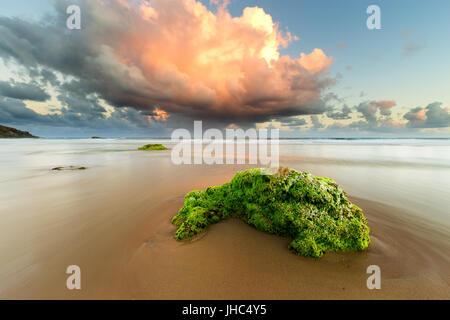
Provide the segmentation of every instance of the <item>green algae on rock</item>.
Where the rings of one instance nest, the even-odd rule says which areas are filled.
[[[168,149],[164,146],[160,144],[148,144],[138,148],[138,150],[142,150],[146,151],[151,150],[166,150]]]
[[[316,177],[309,173],[281,167],[277,174],[269,174],[263,169],[252,169],[237,173],[231,181],[221,186],[210,187],[202,191],[192,191],[186,195],[184,205],[171,221],[178,228],[174,236],[178,241],[191,238],[205,230],[207,226],[230,217],[237,217],[259,230],[273,234],[293,239],[289,246],[290,250],[299,255],[317,258],[322,256],[325,251],[350,250],[364,250],[370,243],[368,223],[361,209],[349,201],[345,192],[333,180],[323,177]]]

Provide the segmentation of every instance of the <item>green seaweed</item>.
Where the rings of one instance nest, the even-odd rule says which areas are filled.
[[[160,144],[148,144],[138,148],[138,150],[142,150],[146,151],[153,150],[166,150],[168,149],[164,146]]]
[[[309,173],[282,168],[275,174],[270,174],[261,169],[252,169],[240,172],[235,175],[232,181],[221,186],[210,187],[202,191],[192,191],[186,195],[184,205],[171,221],[178,228],[173,238],[180,240],[189,239],[204,231],[207,226],[230,217],[239,218],[259,230],[273,234],[293,239],[289,246],[290,250],[299,255],[317,258],[321,257],[325,251],[350,250],[363,250],[369,245],[370,239],[367,221],[359,207],[349,201],[345,191],[332,180],[324,177],[316,177]]]

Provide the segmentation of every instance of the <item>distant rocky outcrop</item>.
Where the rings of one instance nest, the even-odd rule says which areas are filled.
[[[4,126],[0,125],[0,138],[39,138],[37,137],[32,135],[28,132],[18,130],[14,128]]]

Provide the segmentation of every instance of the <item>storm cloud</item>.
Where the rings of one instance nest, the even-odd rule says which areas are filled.
[[[83,112],[77,112],[71,107],[64,107],[48,114],[40,114],[29,108],[22,101],[0,96],[0,123],[10,125],[21,128],[28,128],[36,134],[43,132],[51,132],[52,135],[80,136],[80,132],[102,133],[108,132],[112,134],[116,133],[146,135],[150,133],[164,133],[166,129],[164,123],[166,119],[159,117],[154,117],[151,119],[144,112],[128,107],[114,109],[107,117],[105,113],[99,113],[95,111],[95,107],[90,107],[90,105],[94,105],[99,102],[92,98],[87,103],[85,99],[80,101],[87,109]],[[79,102],[75,101],[73,105],[77,106]]]
[[[217,5],[212,11],[197,0],[54,0],[54,11],[39,22],[0,16],[0,59],[6,67],[13,66],[19,69],[14,79],[7,79],[15,72],[6,72],[7,76],[0,81],[0,123],[21,126],[41,126],[95,131],[116,129],[128,132],[155,132],[160,136],[174,128],[190,128],[194,120],[203,120],[205,128],[224,128],[230,126],[246,128],[269,123],[278,125],[291,133],[310,130],[314,133],[341,132],[408,132],[431,131],[422,129],[450,127],[449,109],[436,102],[424,107],[411,109],[405,106],[393,114],[396,101],[375,99],[362,102],[362,95],[353,100],[347,96],[343,98],[328,91],[340,78],[333,78],[329,72],[334,60],[318,48],[294,56],[282,55],[283,49],[299,38],[287,32],[282,32],[277,22],[260,7],[245,8],[240,16],[231,16],[227,8],[229,1],[211,1]],[[66,28],[67,6],[78,4],[82,12],[81,30],[70,30]]]
[[[274,117],[318,114],[326,110],[320,98],[324,90],[334,80],[327,77],[327,71],[333,61],[320,49],[315,49],[310,53],[301,53],[299,59],[280,55],[280,50],[297,38],[287,32],[281,32],[271,16],[258,7],[246,8],[240,17],[232,17],[223,4],[213,13],[196,0],[166,0],[138,1],[84,0],[74,1],[56,0],[55,5],[55,15],[40,23],[29,22],[16,18],[0,17],[0,56],[7,61],[12,60],[39,75],[41,80],[54,85],[60,85],[54,73],[60,74],[73,82],[62,86],[65,92],[58,99],[65,105],[84,113],[89,106],[102,113],[102,107],[91,101],[81,102],[79,97],[95,95],[117,108],[130,107],[152,113],[156,107],[170,115],[227,123],[245,123],[266,121]],[[74,3],[81,6],[82,18],[82,30],[70,30],[66,28],[66,6]],[[20,85],[9,87],[4,84],[7,92],[2,95],[24,99]],[[44,92],[28,90],[29,97],[40,102],[48,99]]]
[[[34,101],[43,102],[50,99],[50,95],[43,90],[40,86],[32,84],[22,83],[17,83],[13,80],[9,82],[5,81],[0,81],[0,95],[11,98],[23,100],[30,100]]]

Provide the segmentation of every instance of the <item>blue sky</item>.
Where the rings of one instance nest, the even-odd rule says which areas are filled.
[[[411,135],[436,133],[441,136],[449,136],[449,126],[445,125],[450,104],[450,64],[447,59],[450,48],[450,2],[445,0],[421,1],[392,0],[388,1],[344,0],[340,1],[310,0],[232,0],[227,9],[233,17],[240,17],[245,7],[259,7],[272,17],[282,31],[288,31],[300,38],[284,49],[280,49],[280,54],[300,59],[300,53],[310,53],[316,48],[322,49],[327,56],[333,59],[328,76],[337,82],[321,91],[321,95],[332,94],[337,97],[328,108],[311,114],[315,119],[305,112],[291,113],[297,124],[305,119],[305,125],[287,129],[290,135],[340,135],[338,127],[343,126],[342,132],[351,130],[353,134],[359,135],[355,130],[366,131],[362,134],[377,135],[382,133],[387,121],[400,122],[408,129],[404,133]],[[22,128],[29,128],[48,134],[53,129],[47,124],[44,129],[43,123],[51,123],[49,116],[45,119],[39,116],[51,113],[50,109],[64,108],[71,109],[67,98],[61,103],[60,88],[41,87],[52,97],[44,101],[18,100],[1,93],[1,85],[7,91],[16,84],[28,81],[38,85],[31,75],[31,69],[8,56],[8,48],[0,58],[0,99],[9,109],[8,116],[0,114],[0,123],[15,125]],[[0,5],[0,17],[6,18],[0,28],[10,28],[13,22],[42,26],[42,18],[49,14],[53,17],[58,13],[54,4],[65,0],[3,0]],[[366,26],[367,6],[377,4],[381,10],[381,30],[369,30]],[[134,129],[130,126],[123,130],[115,130],[108,124],[107,134],[160,135],[163,124],[159,123],[157,127],[150,130]],[[22,105],[40,114],[32,116],[41,122],[28,124],[24,119],[14,120],[12,105]],[[108,116],[118,106],[111,102],[99,92],[91,91],[99,96],[81,104],[94,103],[94,108],[105,109],[102,113]],[[284,128],[283,124],[292,122],[285,113],[278,116],[255,119],[254,123],[270,124]],[[350,128],[350,124],[361,120],[370,122],[370,108],[375,109],[380,121],[371,123],[374,133],[363,130],[363,123]],[[345,106],[351,108],[350,116],[342,121],[326,115],[334,113],[329,108],[335,108],[338,113]],[[385,101],[395,101],[388,118],[380,114]],[[44,64],[41,68],[46,68],[61,77],[77,77]],[[141,108],[130,104],[132,116],[126,112],[127,120],[140,116],[133,109],[142,114]],[[217,12],[217,8],[207,0],[200,0],[213,12]],[[174,112],[170,120],[178,119],[178,124],[183,123]],[[155,109],[148,112],[159,112],[160,104],[155,104]],[[56,131],[64,133],[63,124],[59,125]],[[69,116],[80,115],[79,108],[77,112],[72,110]],[[51,18],[44,22],[50,24],[56,20]],[[313,127],[316,120],[320,121],[320,125]],[[394,136],[403,134],[394,130]],[[426,112],[429,122],[423,119]],[[228,119],[230,124],[234,124],[233,119]],[[9,32],[14,33],[16,29],[11,28]],[[73,0],[78,3],[85,0]],[[383,101],[377,106],[376,101]],[[14,114],[25,114],[21,111]],[[173,106],[171,110],[179,110]]]

